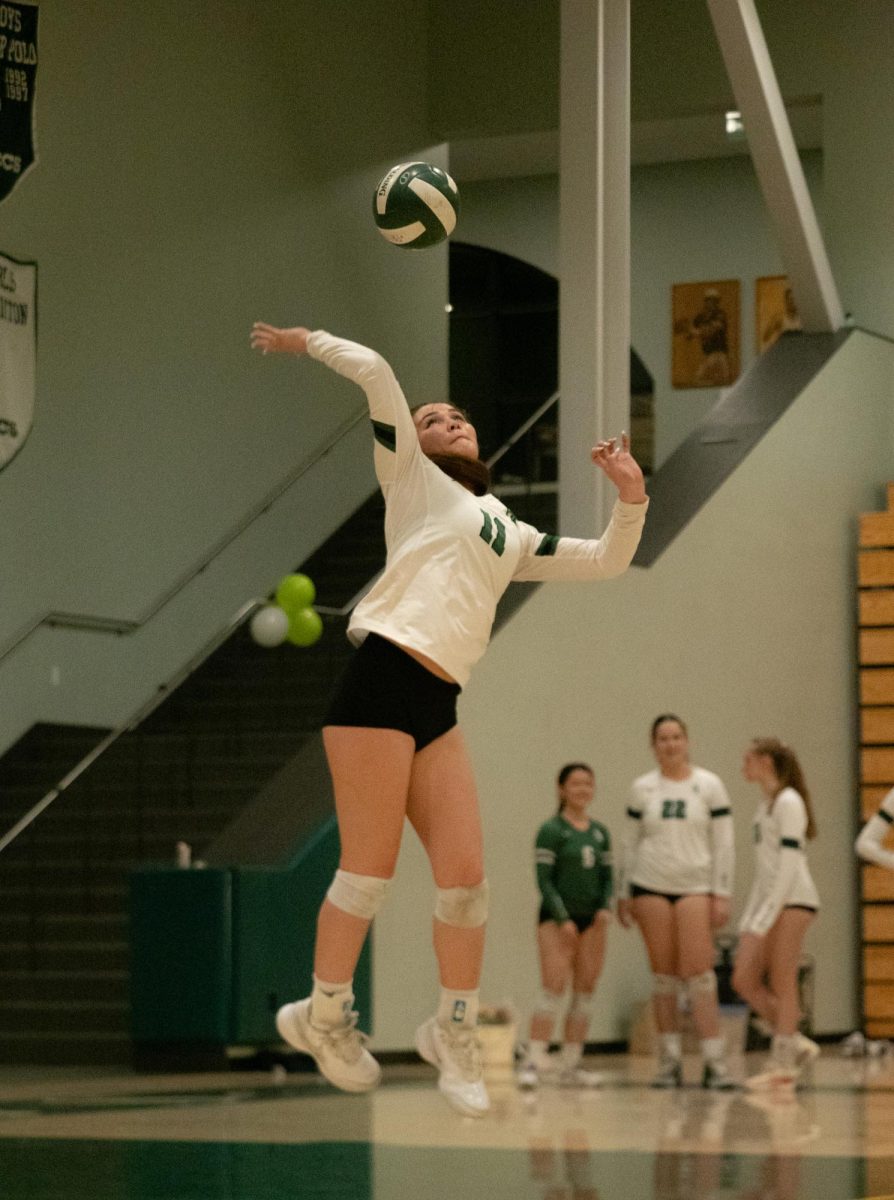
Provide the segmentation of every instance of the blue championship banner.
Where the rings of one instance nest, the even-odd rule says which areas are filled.
[[[0,253],[0,470],[12,459],[21,447],[31,429],[34,411],[36,364],[36,312],[37,264],[32,262],[20,262]]]
[[[33,126],[34,103],[38,57],[37,46],[38,11],[37,5],[0,0],[0,201],[4,200],[36,160]]]

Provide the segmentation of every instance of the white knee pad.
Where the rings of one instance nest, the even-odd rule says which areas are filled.
[[[684,987],[691,1002],[698,996],[717,994],[717,983],[716,974],[712,968],[698,975],[687,978],[684,982]]]
[[[679,981],[677,977],[668,975],[655,973],[653,976],[653,991],[655,995],[675,995],[678,989]]]
[[[438,888],[436,894],[435,917],[446,924],[458,927],[469,928],[479,927],[485,923],[488,911],[489,886],[486,879],[474,887],[463,887],[444,889]]]
[[[391,880],[382,878],[357,874],[338,869],[327,893],[327,897],[334,906],[349,914],[362,919],[372,920],[383,902]]]
[[[535,1015],[547,1016],[555,1019],[558,1015],[563,998],[563,993],[555,994],[544,989],[539,996],[535,1010]]]
[[[574,992],[568,1014],[568,1018],[581,1018],[589,1021],[592,1015],[594,998],[592,993],[586,993]]]

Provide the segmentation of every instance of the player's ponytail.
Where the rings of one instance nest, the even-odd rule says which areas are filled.
[[[779,785],[779,791],[786,787],[792,787],[801,797],[805,806],[807,817],[806,837],[813,840],[817,835],[817,828],[812,803],[799,760],[792,748],[782,742],[777,738],[766,737],[753,739],[753,748],[756,754],[770,757]]]

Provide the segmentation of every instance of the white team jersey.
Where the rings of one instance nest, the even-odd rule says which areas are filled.
[[[855,847],[858,855],[865,860],[890,869],[894,871],[894,851],[886,849],[883,844],[894,826],[894,788],[884,798],[879,810],[865,825],[858,836]]]
[[[616,502],[609,526],[599,540],[558,538],[517,520],[500,500],[489,494],[478,497],[452,479],[424,455],[404,395],[389,365],[375,351],[317,330],[308,336],[308,354],[364,388],[375,434],[375,467],[386,504],[385,529],[387,556],[384,572],[354,609],[347,635],[358,646],[371,631],[431,658],[462,687],[487,646],[498,601],[511,580],[593,580],[620,575],[629,565],[639,542],[647,505]]]
[[[786,786],[776,795],[771,807],[766,797],[760,801],[753,824],[755,847],[755,877],[739,927],[741,933],[767,934],[783,908],[792,905],[819,908],[819,897],[808,867],[805,851],[807,813],[803,799],[795,789]]]
[[[729,796],[718,775],[694,765],[687,780],[677,781],[665,777],[656,769],[636,779],[633,783],[627,809],[620,895],[628,896],[631,883],[653,891],[677,895],[702,894],[731,895],[734,864],[734,832]]]

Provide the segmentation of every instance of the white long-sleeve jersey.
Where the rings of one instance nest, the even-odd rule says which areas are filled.
[[[442,471],[423,454],[406,400],[389,364],[375,351],[319,330],[308,335],[308,354],[362,387],[367,397],[375,439],[375,469],[386,503],[385,530],[387,553],[385,571],[356,607],[349,623],[348,636],[358,646],[371,631],[429,657],[463,687],[488,644],[497,603],[510,581],[589,580],[614,577],[626,571],[638,545],[648,505],[616,502],[609,525],[598,541],[547,535],[516,519],[501,501],[491,494],[477,497]]]
[[[734,831],[729,796],[720,777],[703,768],[694,765],[688,778],[681,781],[666,778],[656,769],[634,780],[629,797],[622,854],[622,874],[619,890],[620,897],[628,897],[632,883],[650,890],[676,895],[709,894],[729,896],[732,890],[734,867]]]
[[[785,906],[800,905],[818,909],[820,905],[818,894],[808,867],[805,850],[807,814],[803,799],[795,789],[788,786],[779,792],[771,804],[764,797],[758,806],[753,825],[755,848],[755,877],[739,926],[740,932],[765,935],[770,929]]]
[[[863,859],[894,871],[894,851],[885,849],[883,844],[894,826],[894,788],[884,798],[878,812],[870,818],[861,831],[855,843],[856,852]]]

